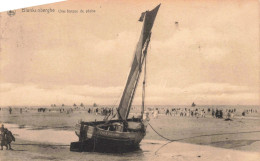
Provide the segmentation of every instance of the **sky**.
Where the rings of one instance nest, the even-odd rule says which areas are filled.
[[[0,106],[32,106],[56,104],[64,104],[69,105],[82,103],[87,104],[118,105],[129,73],[136,45],[141,32],[142,24],[138,20],[142,12],[152,9],[160,3],[162,3],[153,26],[150,46],[148,50],[147,65],[146,104],[153,105],[189,105],[193,102],[199,105],[260,105],[259,70],[259,2],[255,0],[229,0],[225,1],[211,0],[200,0],[195,2],[190,0],[137,1],[101,0],[95,1],[73,0],[27,8],[36,10],[41,9],[55,9],[55,12],[25,12],[17,9],[15,16],[9,16],[3,11],[0,16]],[[95,13],[59,13],[60,10],[95,10]],[[139,84],[133,104],[141,104],[141,89]]]

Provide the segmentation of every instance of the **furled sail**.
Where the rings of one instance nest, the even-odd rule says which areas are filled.
[[[118,108],[118,115],[119,119],[121,119],[126,120],[128,116],[130,109],[134,96],[135,90],[137,86],[143,63],[142,59],[144,58],[144,53],[146,52],[143,52],[144,48],[149,45],[149,41],[148,40],[150,37],[152,27],[160,5],[159,5],[151,11],[147,11],[143,13],[142,14],[139,20],[139,21],[143,21],[143,25],[140,38],[139,39],[134,56],[133,62],[131,68],[125,88]]]

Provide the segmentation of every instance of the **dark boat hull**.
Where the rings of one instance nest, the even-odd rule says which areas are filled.
[[[81,142],[72,142],[70,146],[70,151],[79,152],[93,152],[112,153],[119,153],[135,151],[140,149],[139,144],[129,144],[125,142],[119,141],[114,141],[102,139],[98,140],[91,139]]]
[[[81,137],[79,134],[79,142],[72,142],[70,146],[70,150],[72,151],[81,152],[83,151],[88,152],[94,152],[92,151],[99,152],[127,152],[137,150],[139,149],[139,144],[144,137],[145,135],[145,129],[140,129],[136,131],[131,131],[131,130],[126,132],[112,131],[100,128],[104,123],[105,122],[83,122],[84,126],[88,126],[87,129],[90,129],[90,127],[95,130],[91,130],[92,134],[90,135],[87,131],[83,133],[86,136],[82,136],[82,129],[80,130],[81,132]],[[140,123],[140,120],[128,120],[136,123]],[[85,137],[87,136],[91,136],[90,138]],[[116,120],[113,122],[117,122]]]

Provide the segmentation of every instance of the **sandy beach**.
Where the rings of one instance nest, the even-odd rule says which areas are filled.
[[[194,160],[197,161],[230,161],[234,160],[239,161],[258,161],[260,158],[260,154],[257,152],[248,152],[229,149],[217,148],[208,146],[198,145],[176,142],[170,143],[165,146],[161,148],[167,142],[160,142],[156,141],[144,140],[141,144],[141,149],[134,152],[129,153],[117,154],[113,154],[90,152],[76,153],[78,152],[70,152],[68,145],[55,145],[19,140],[14,144],[15,150],[11,151],[0,151],[1,161],[10,160],[14,161],[19,160],[63,160],[67,161],[72,160],[99,160],[97,161],[106,160],[165,160],[188,161]],[[157,151],[160,147],[161,149]]]
[[[0,112],[1,120],[9,130],[11,130],[16,138],[16,142],[11,143],[14,150],[10,151],[4,150],[0,152],[1,160],[93,160],[104,160],[105,157],[108,160],[199,160],[249,160],[256,161],[260,159],[260,129],[259,125],[260,121],[260,117],[259,113],[252,113],[243,117],[238,114],[233,119],[233,121],[224,121],[224,119],[218,119],[214,118],[208,113],[205,118],[172,116],[166,115],[162,112],[154,119],[151,115],[150,124],[147,129],[147,133],[144,139],[141,143],[139,151],[121,154],[111,154],[93,153],[83,152],[85,153],[70,152],[69,149],[70,142],[77,141],[77,137],[74,132],[74,126],[80,120],[88,121],[101,120],[105,117],[97,114],[87,112],[87,109],[81,108],[75,110],[71,113],[60,113],[58,109],[45,112],[39,112],[35,109],[28,109],[20,114],[19,108],[13,110],[11,115],[6,108]],[[169,142],[158,135],[154,130],[165,137],[174,141]],[[131,115],[135,115],[133,112]]]

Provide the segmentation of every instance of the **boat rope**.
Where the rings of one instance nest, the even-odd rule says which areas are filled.
[[[256,133],[260,132],[260,131],[250,131],[240,132],[228,133],[224,133],[208,134],[195,136],[184,138],[178,139],[174,139],[176,140],[167,138],[166,137],[162,135],[154,129],[150,123],[147,124],[152,128],[152,130],[158,134],[158,135],[166,140],[171,141],[171,142],[184,140],[194,138],[200,137],[211,136],[223,135],[230,134],[235,134],[250,133]]]
[[[158,134],[158,135],[166,140],[171,141],[175,141],[165,137],[155,130],[149,122],[148,124],[152,129],[154,132]]]
[[[158,135],[166,140],[170,141],[160,147],[155,153],[155,154],[162,148],[168,144],[172,142],[185,140],[195,138],[201,137],[212,136],[225,135],[232,134],[236,134],[251,133],[259,133],[260,131],[250,131],[238,132],[228,133],[224,133],[208,134],[195,136],[189,137],[178,139],[170,139],[164,136],[154,129],[154,128],[149,122],[148,124],[155,133],[158,134]]]

